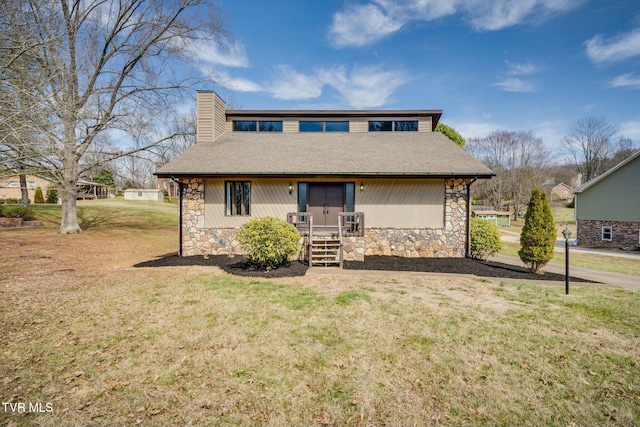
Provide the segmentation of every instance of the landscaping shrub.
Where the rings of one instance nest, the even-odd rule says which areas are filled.
[[[46,203],[51,204],[57,204],[58,202],[58,191],[56,187],[52,185],[51,185],[47,187],[46,194]]]
[[[472,216],[470,226],[470,257],[473,259],[485,260],[490,256],[494,255],[502,250],[503,246],[497,226],[483,219]]]
[[[37,204],[44,204],[44,200],[43,193],[41,187],[37,187],[35,191],[34,198],[34,203]]]
[[[0,208],[0,216],[8,218],[21,218],[26,221],[31,221],[36,217],[32,209],[19,206],[9,206],[5,205]]]
[[[532,193],[531,197],[525,217],[525,223],[520,236],[521,249],[518,252],[520,258],[523,262],[533,273],[542,274],[544,266],[553,258],[556,236],[555,224],[549,201],[545,193],[536,188]]]
[[[242,226],[236,236],[236,239],[242,244],[247,260],[252,263],[261,270],[269,270],[277,268],[287,263],[289,256],[294,256],[298,250],[300,236],[296,228],[292,225],[281,219],[272,217],[264,217],[251,220]]]

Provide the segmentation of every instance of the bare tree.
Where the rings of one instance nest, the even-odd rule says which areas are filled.
[[[615,149],[614,142],[614,137],[618,130],[617,126],[612,125],[605,118],[589,117],[577,120],[571,127],[568,135],[563,138],[562,143],[573,165],[583,178],[584,183],[598,176],[607,170],[606,164],[606,160],[613,157]]]
[[[467,139],[467,149],[479,158],[496,173],[495,177],[477,185],[474,191],[483,191],[489,195],[489,200],[498,210],[506,200],[513,206],[515,219],[519,215],[521,207],[527,203],[532,190],[541,184],[544,179],[544,171],[549,162],[550,154],[545,147],[541,138],[537,137],[530,131],[515,132],[511,131],[497,130],[485,138]]]
[[[132,131],[139,134],[141,126],[147,129],[163,129],[163,121],[178,102],[183,90],[192,86],[195,81],[179,77],[180,61],[189,61],[193,55],[195,42],[205,40],[213,42],[223,33],[213,4],[204,0],[8,0],[3,3],[3,23],[0,27],[0,73],[11,90],[0,95],[19,93],[28,100],[27,104],[32,108],[37,107],[38,120],[31,121],[31,131],[46,149],[42,155],[61,187],[62,212],[61,233],[81,233],[77,220],[76,203],[76,185],[81,174],[96,165],[88,157],[103,132],[119,130],[126,138]],[[166,134],[158,138],[147,138],[144,144],[128,149],[104,150],[99,157],[101,162],[142,151],[169,139],[173,136]],[[33,72],[25,73],[23,57],[34,58]]]

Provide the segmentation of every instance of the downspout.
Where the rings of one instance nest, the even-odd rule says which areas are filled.
[[[467,204],[466,233],[465,254],[465,258],[469,258],[470,254],[470,229],[471,207],[470,186],[478,179],[474,178],[472,181],[467,184]]]
[[[171,176],[171,180],[177,183],[179,191],[179,244],[178,257],[182,257],[183,253],[182,249],[183,231],[183,202],[182,204],[183,196],[183,188],[181,180],[175,180],[175,178]]]

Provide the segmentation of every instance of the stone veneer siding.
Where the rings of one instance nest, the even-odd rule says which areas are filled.
[[[640,246],[639,238],[640,228],[640,222],[630,222],[581,219],[577,221],[577,230],[578,246],[596,248],[617,248],[624,247],[635,248]],[[612,227],[612,240],[608,241],[602,240],[602,227]]]
[[[363,237],[344,237],[344,259],[350,261],[363,261],[365,255],[383,255],[407,257],[464,257],[467,228],[467,214],[468,206],[466,181],[459,179],[450,179],[445,181],[445,203],[443,228],[366,228]],[[243,254],[242,247],[234,238],[236,228],[204,228],[204,178],[188,178],[182,180],[183,190],[182,208],[183,214],[181,225],[183,229],[182,242],[182,256],[233,254]]]

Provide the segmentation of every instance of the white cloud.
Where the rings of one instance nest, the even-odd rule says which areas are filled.
[[[620,124],[620,133],[634,141],[636,147],[640,147],[640,121],[627,121],[629,122],[624,122]]]
[[[267,90],[276,98],[286,100],[296,100],[316,98],[321,95],[323,83],[315,76],[306,75],[295,71],[290,67],[286,65],[276,67],[279,73],[278,80],[270,85]]]
[[[345,46],[361,46],[372,43],[386,36],[399,30],[405,22],[387,13],[378,6],[373,4],[361,5],[350,6],[343,12],[339,12],[334,15],[332,24],[330,30],[330,37],[338,47]]]
[[[605,41],[601,35],[597,35],[591,39],[585,42],[588,57],[593,63],[615,62],[625,60],[632,57],[640,55],[640,28],[618,36]]]
[[[205,71],[205,75],[208,75],[211,80],[223,87],[232,90],[242,92],[259,92],[264,90],[259,84],[247,79],[230,76],[228,73],[215,70],[207,74]]]
[[[535,65],[529,62],[525,63],[513,64],[507,63],[508,70],[508,74],[513,75],[526,75],[533,74],[539,71],[539,68]]]
[[[555,13],[575,9],[587,0],[520,0],[516,1],[504,0],[371,0],[364,3],[354,5],[350,4],[342,11],[335,13],[329,32],[329,37],[337,47],[352,46],[362,46],[374,43],[398,31],[405,25],[414,21],[430,21],[457,13],[464,15],[474,29],[481,31],[492,31],[502,29],[534,19],[541,20]]]
[[[403,72],[396,70],[388,71],[376,66],[361,67],[348,72],[344,66],[329,69],[321,70],[318,73],[320,80],[336,89],[350,106],[354,108],[363,108],[380,107],[387,103],[389,99],[396,89],[407,81]]]
[[[195,42],[189,41],[187,45],[188,50],[193,54],[195,58],[206,63],[230,67],[249,67],[249,62],[244,47],[240,42],[229,43],[229,42],[220,43],[200,41]]]
[[[614,79],[608,83],[608,86],[616,88],[619,87],[629,87],[635,89],[640,89],[640,77],[634,77],[634,73],[628,73],[619,76]]]
[[[508,78],[493,84],[493,86],[500,87],[503,91],[512,92],[533,92],[534,90],[533,84],[530,82],[524,81],[518,78]]]

